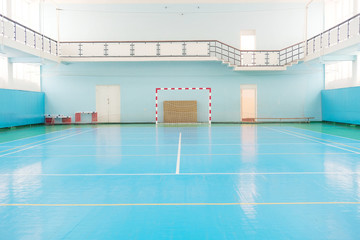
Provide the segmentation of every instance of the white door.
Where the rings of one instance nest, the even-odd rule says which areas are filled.
[[[98,122],[113,123],[121,122],[120,121],[120,86],[118,85],[97,85],[96,88],[96,110],[98,114]]]
[[[255,122],[256,118],[257,100],[256,85],[247,85],[241,87],[241,121],[246,122]]]

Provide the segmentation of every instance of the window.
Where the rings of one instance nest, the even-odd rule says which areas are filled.
[[[13,63],[13,81],[14,83],[13,88],[15,89],[33,91],[40,91],[40,66],[37,64],[15,63]]]
[[[256,48],[256,34],[255,30],[244,30],[246,31],[241,31],[240,36],[240,49],[243,50],[255,50]]]
[[[0,88],[8,88],[8,62],[6,57],[0,56]]]
[[[325,67],[325,89],[331,89],[348,87],[352,87],[356,85],[356,82],[353,81],[353,62],[351,61],[341,61],[343,62],[338,62],[326,64]]]

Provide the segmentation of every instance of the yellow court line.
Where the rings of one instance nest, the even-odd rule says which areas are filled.
[[[218,206],[241,205],[339,205],[343,204],[350,205],[355,205],[360,204],[360,202],[273,202],[265,203],[267,202],[261,203],[251,202],[245,203],[247,202],[242,202],[238,203],[129,203],[107,204],[28,204],[24,203],[4,204],[0,204],[0,207],[13,206],[29,206],[52,207],[74,207],[78,206],[91,207],[102,206],[100,207],[113,206]]]
[[[297,131],[292,131],[284,129],[281,130],[288,132],[290,132],[291,133],[300,135],[305,136],[311,138],[317,139],[323,141],[325,141],[331,143],[337,144],[351,148],[353,148],[359,150],[360,150],[360,148],[352,146],[347,145],[342,143],[335,142],[333,141],[320,138],[315,137],[310,135],[305,134],[296,132]]]
[[[13,150],[24,147],[30,145],[46,141],[62,137],[67,136],[75,133],[68,133],[70,134],[65,134],[51,138],[37,141],[35,142],[30,143],[19,146],[13,148],[0,151],[0,153],[3,152],[5,152]]]

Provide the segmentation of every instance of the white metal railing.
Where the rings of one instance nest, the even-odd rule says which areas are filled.
[[[57,56],[58,54],[58,42],[44,35],[25,26],[1,14],[0,15],[0,31],[2,37],[21,43],[34,49],[37,49],[50,54]]]
[[[120,57],[172,57],[210,57],[209,48],[209,41],[201,40],[197,41],[118,41],[96,42],[61,42],[60,55],[64,57]]]
[[[300,43],[295,44],[283,49],[279,51],[279,61],[280,65],[285,65],[295,62],[293,61],[298,61],[303,59],[305,56],[305,46],[304,42],[300,42]]]
[[[89,57],[158,57],[214,57],[228,63],[233,66],[256,67],[273,66],[285,66],[297,61],[302,60],[307,56],[318,52],[325,48],[328,48],[360,34],[360,13],[351,18],[320,34],[315,36],[304,42],[300,42],[280,50],[241,50],[216,40],[172,41],[138,41],[96,42],[60,42],[61,49],[59,54],[63,57],[80,57],[84,58]]]
[[[224,43],[219,41],[211,41],[209,47],[209,51],[211,56],[215,56],[217,58],[234,66],[258,67],[263,66],[280,66],[279,57],[279,50],[240,50]]]
[[[216,40],[203,40],[153,41],[98,41],[86,42],[82,41],[68,42],[58,42],[0,14],[0,27],[2,36],[28,46],[56,56],[71,58],[119,58],[174,57],[178,58],[183,57],[215,57],[233,66],[248,67],[285,66],[303,59],[307,56],[318,53],[325,49],[352,38],[356,36],[360,35],[360,13],[347,20],[303,42],[298,43],[280,50],[241,50]]]
[[[118,41],[96,42],[61,42],[60,47],[60,56],[72,58],[101,58],[108,57],[126,58],[131,57],[135,58],[154,57],[215,57],[234,66],[280,66],[280,51],[276,50],[251,50],[247,51],[238,49],[216,40],[195,40],[193,41],[184,40],[180,41]]]
[[[351,18],[346,20],[339,24],[315,36],[311,38],[306,41],[306,54],[307,56],[321,52],[324,49],[326,49],[345,41],[359,35],[360,33],[360,13]]]

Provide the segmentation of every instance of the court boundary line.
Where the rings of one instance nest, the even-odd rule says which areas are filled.
[[[5,142],[0,143],[0,145],[2,145],[8,143],[22,140],[36,137],[45,135],[54,133],[68,130],[73,129],[71,126],[70,128],[56,131],[51,132],[47,133],[44,133],[39,135],[27,137],[13,140]]]
[[[239,137],[230,137],[232,136],[226,137],[218,138],[214,136],[211,137],[217,140],[221,140],[234,139],[239,139]],[[199,137],[195,138],[189,137],[183,137],[184,140],[193,140],[210,139],[207,137]],[[143,140],[144,138],[145,137],[133,138],[129,137],[126,139],[133,140],[139,140],[139,139]],[[274,139],[274,137],[261,137],[264,139]],[[168,137],[168,139],[172,140],[176,140],[178,139],[177,137],[175,138]],[[150,135],[155,137],[157,136],[154,135]]]
[[[356,205],[360,204],[360,202],[231,202],[229,203],[107,203],[109,204],[103,203],[86,203],[70,204],[63,203],[65,204],[40,203],[36,204],[32,203],[0,203],[0,207],[21,206],[49,207],[97,207],[95,206],[103,207],[126,206],[220,206],[243,205],[346,205]]]
[[[83,157],[162,157],[177,156],[177,154],[156,154],[154,155],[64,155],[48,156],[48,158],[59,158],[72,157],[76,158]],[[357,153],[345,152],[336,152],[332,153],[257,153],[257,155],[358,155]],[[182,156],[247,156],[252,155],[254,154],[182,154]],[[25,156],[9,156],[12,158],[36,158],[43,157],[43,155],[29,155]]]
[[[179,134],[178,152],[177,157],[176,170],[176,174],[179,174],[180,170],[180,162],[181,146],[181,131]]]
[[[306,136],[312,138],[317,139],[328,142],[341,145],[347,147],[355,149],[360,150],[360,148],[352,146],[347,145],[347,144],[336,142],[331,140],[323,139],[313,136],[302,133],[300,133],[288,130],[283,130],[286,131],[298,134],[304,136]]]
[[[70,177],[103,176],[161,176],[171,176],[182,175],[186,176],[186,175],[190,176],[213,175],[360,175],[360,172],[258,172],[260,173],[252,172],[240,172],[236,173],[232,172],[226,173],[219,173],[213,172],[215,173],[178,173],[180,174],[172,173],[110,173],[106,174],[96,173],[72,173],[66,174],[58,173],[60,174],[53,173],[55,174],[37,173],[39,174],[33,173],[25,174],[17,173],[19,174],[4,173],[0,174],[0,176],[55,176],[53,177],[59,176]]]
[[[270,143],[250,144],[215,144],[211,143],[207,144],[180,144],[183,146],[210,146],[208,145],[215,146],[250,146],[269,145],[313,145],[317,143],[308,142],[304,143],[287,143],[283,142],[285,143]],[[62,148],[69,147],[131,147],[158,146],[165,146],[163,147],[172,146],[178,146],[178,144],[146,144],[140,145],[142,144],[136,145],[131,145],[133,144],[129,145],[50,145],[50,147],[64,147]]]
[[[280,132],[286,134],[291,135],[296,137],[305,139],[316,142],[332,147],[340,149],[346,151],[351,152],[356,154],[360,154],[360,152],[358,152],[344,148],[331,144],[322,142],[311,138],[302,136],[290,131],[274,129],[269,127],[264,127],[270,129],[274,131]]]
[[[65,135],[64,137],[62,134],[62,137],[60,136],[57,138],[53,140],[45,142],[38,144],[22,149],[8,153],[7,153],[0,155],[0,159],[1,158],[5,156],[20,152],[40,146],[44,144],[46,144],[50,142],[58,141],[66,138],[81,134],[92,131],[93,129],[85,131],[78,133]]]
[[[54,139],[65,136],[67,136],[75,133],[68,133],[66,134],[65,134],[58,136],[47,139],[37,141],[25,144],[18,146],[16,146],[12,148],[4,150],[1,150],[0,153],[2,152],[6,152],[17,149],[30,145],[38,143],[43,142]]]
[[[328,135],[330,136],[342,138],[350,140],[357,141],[359,144],[360,142],[360,140],[356,139],[354,139],[347,137],[335,135],[327,133],[319,132],[313,130],[305,129],[304,129],[297,127],[290,126],[289,128],[293,128],[307,131],[313,132],[315,133]]]

